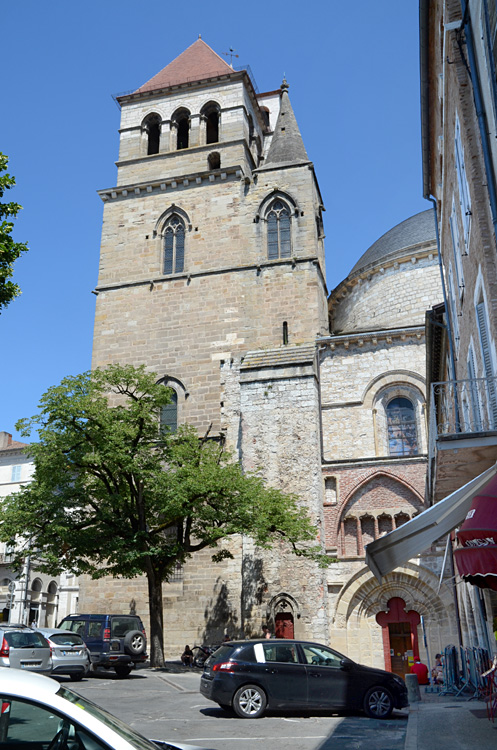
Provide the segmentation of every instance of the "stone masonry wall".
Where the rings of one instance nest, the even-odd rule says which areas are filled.
[[[360,330],[390,329],[399,326],[424,325],[426,310],[442,300],[440,273],[436,257],[436,247],[427,257],[417,258],[415,253],[389,265],[379,262],[377,266],[364,273],[356,284],[349,287],[345,284],[339,288],[340,292],[339,300],[335,302],[332,317],[332,330],[336,333]]]
[[[426,363],[424,336],[418,335],[395,338],[389,343],[384,339],[378,339],[376,343],[365,341],[362,346],[356,343],[346,348],[342,345],[323,353],[321,367],[322,408],[324,458],[328,460],[347,459],[387,454],[384,421],[378,411],[374,415],[375,399],[382,389],[398,384],[403,385],[410,390],[404,395],[419,394],[424,398],[424,378]],[[422,453],[426,446],[426,429],[424,413],[420,406],[418,413],[418,439]]]

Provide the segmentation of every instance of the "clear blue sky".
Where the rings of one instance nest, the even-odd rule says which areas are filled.
[[[13,0],[2,3],[2,39],[0,149],[10,157],[9,169],[18,182],[11,196],[25,207],[16,223],[15,238],[28,243],[31,251],[16,263],[15,278],[24,293],[0,315],[0,429],[15,433],[15,421],[35,413],[41,394],[68,374],[76,374],[90,368],[96,281],[103,205],[95,191],[115,185],[118,148],[119,111],[111,96],[139,87],[197,39],[198,33],[219,55],[233,46],[240,57],[233,64],[250,65],[260,92],[277,89],[285,73],[290,86],[290,96],[310,158],[314,161],[326,209],[325,218],[328,287],[330,291],[343,279],[363,252],[383,233],[407,217],[431,206],[422,199],[419,102],[418,4],[416,0],[295,1],[282,3],[191,0],[185,4],[151,0],[87,0],[83,3],[54,0]]]

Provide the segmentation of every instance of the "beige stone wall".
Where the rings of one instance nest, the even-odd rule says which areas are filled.
[[[331,460],[358,458],[367,456],[388,455],[384,411],[378,402],[383,391],[387,391],[391,396],[402,395],[412,399],[416,403],[420,452],[426,452],[426,430],[424,404],[425,394],[424,379],[426,364],[424,335],[422,329],[411,335],[399,334],[389,340],[379,337],[374,344],[372,340],[364,340],[362,345],[354,341],[345,348],[344,342],[322,352],[321,368],[322,408],[324,459]]]
[[[338,289],[340,293],[338,299],[333,300],[332,329],[335,333],[419,325],[424,325],[425,313],[428,308],[442,300],[440,274],[434,245],[432,252],[419,254],[416,250],[397,260],[378,264],[350,282],[344,282]]]

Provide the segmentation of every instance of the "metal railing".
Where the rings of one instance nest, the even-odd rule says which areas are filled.
[[[437,438],[453,436],[463,434],[474,434],[497,430],[497,378],[478,378],[472,379],[432,383],[431,388],[429,436],[429,454],[433,457]]]

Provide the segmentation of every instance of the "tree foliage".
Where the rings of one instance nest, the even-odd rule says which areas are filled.
[[[8,305],[10,301],[21,293],[19,286],[10,280],[13,274],[14,263],[21,253],[28,250],[27,244],[15,242],[12,237],[13,223],[11,219],[15,218],[22,207],[18,203],[12,202],[4,203],[0,201],[0,311]],[[0,200],[3,196],[5,191],[15,186],[15,178],[6,172],[8,157],[0,152]]]
[[[39,414],[29,420],[21,420],[17,426],[25,437],[37,428],[40,441],[29,446],[35,465],[34,480],[4,502],[0,539],[19,545],[18,562],[28,551],[38,557],[41,569],[54,575],[65,569],[97,578],[108,575],[130,578],[145,573],[148,581],[152,642],[152,663],[157,665],[163,662],[162,581],[167,581],[177,565],[205,547],[212,548],[215,562],[230,555],[225,546],[218,546],[221,539],[238,534],[249,534],[260,548],[269,548],[275,539],[284,539],[294,553],[315,559],[322,566],[329,562],[316,542],[317,531],[296,498],[266,485],[259,475],[244,473],[241,466],[219,442],[198,436],[194,429],[185,425],[173,433],[160,430],[160,411],[170,400],[170,391],[142,368],[116,365],[64,379],[60,385],[49,389],[41,400]]]

